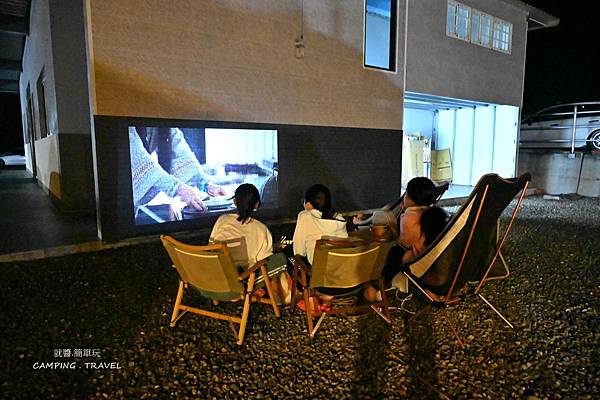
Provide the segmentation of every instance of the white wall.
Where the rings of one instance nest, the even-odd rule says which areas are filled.
[[[474,185],[481,176],[493,170],[493,161],[496,156],[494,151],[495,113],[495,106],[489,106],[487,107],[477,107],[475,110],[475,120],[473,140],[471,181]],[[514,168],[514,163],[510,165]]]
[[[455,130],[456,114],[454,110],[438,110],[437,126],[436,128],[437,132],[436,141],[436,146],[435,150],[439,150],[449,148],[453,151]]]
[[[31,93],[33,108],[33,121],[28,121],[33,124],[35,132],[40,132],[40,125],[38,105],[37,81],[43,69],[45,78],[45,94],[46,116],[49,134],[56,134],[58,127],[56,105],[56,98],[54,78],[54,69],[51,38],[49,5],[47,1],[33,0],[31,4],[30,25],[30,31],[25,44],[23,59],[23,71],[20,78],[20,92],[22,115],[27,115],[27,86],[29,85]],[[35,141],[36,150],[37,176],[42,185],[48,189],[57,197],[61,198],[60,185],[51,185],[50,178],[54,174],[59,174],[60,166],[58,154],[58,146],[56,138],[43,138]],[[27,123],[23,120],[23,126],[27,127]],[[30,169],[32,163],[28,162],[28,166]],[[28,148],[29,157],[31,155]],[[53,151],[53,155],[48,154]]]
[[[475,185],[482,175],[494,172],[505,178],[515,177],[515,169],[517,126],[519,108],[512,106],[499,106],[493,105],[453,110],[439,110],[437,122],[437,149],[447,148],[451,149],[453,175],[453,183],[459,185]]]
[[[456,115],[456,127],[454,143],[452,152],[453,172],[453,183],[459,185],[471,185],[471,165],[473,153],[473,138],[474,112],[474,108],[463,108],[455,111]]]
[[[431,140],[433,134],[434,124],[434,111],[416,109],[408,108],[404,108],[404,114],[403,129],[406,135],[416,132],[420,132],[424,136]]]
[[[503,177],[514,177],[516,170],[516,162],[517,142],[519,115],[519,108],[512,106],[496,106],[496,120],[494,140],[494,158],[492,171]]]
[[[33,0],[31,4],[30,32],[26,40],[23,59],[23,72],[20,79],[21,106],[23,115],[27,115],[27,88],[29,84],[33,101],[33,122],[36,132],[40,132],[38,101],[42,94],[37,92],[37,82],[42,70],[44,75],[45,109],[49,136],[35,141],[35,153],[38,181],[51,192],[53,199],[61,200],[56,205],[73,211],[93,209],[94,195],[93,179],[91,165],[91,137],[89,103],[89,92],[87,82],[85,49],[84,13],[82,0]]]

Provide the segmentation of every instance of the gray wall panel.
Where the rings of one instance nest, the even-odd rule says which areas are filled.
[[[160,224],[135,226],[133,218],[130,160],[127,127],[136,125],[145,126],[193,127],[278,129],[279,189],[279,207],[274,210],[260,210],[259,218],[265,220],[288,217],[293,219],[301,209],[300,200],[308,186],[320,182],[330,187],[336,209],[346,211],[379,207],[400,195],[400,180],[402,131],[352,128],[219,122],[147,119],[95,116],[95,137],[98,156],[98,178],[100,190],[101,227],[104,240],[114,240],[125,237],[210,227],[218,215],[211,214],[201,219]]]

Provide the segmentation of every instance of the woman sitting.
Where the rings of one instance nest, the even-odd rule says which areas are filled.
[[[320,239],[324,236],[331,236],[341,238],[347,238],[346,222],[344,218],[335,212],[332,206],[331,194],[328,188],[321,184],[317,184],[310,187],[307,191],[304,198],[304,210],[298,214],[296,226],[293,238],[293,248],[294,254],[300,255],[305,257],[309,264],[312,264],[316,241]]]
[[[258,190],[254,185],[245,183],[239,186],[235,191],[234,202],[237,210],[237,214],[224,214],[219,217],[214,225],[209,239],[211,243],[218,242],[227,244],[236,267],[243,269],[253,265],[258,261],[270,257],[266,263],[267,269],[271,271],[286,264],[285,256],[278,254],[273,255],[272,236],[267,227],[253,216],[260,205],[260,196]],[[276,289],[279,290],[276,280],[272,280]]]
[[[291,250],[288,246],[284,251],[290,260],[293,260],[294,254],[303,257],[305,262],[311,265],[313,261],[315,245],[318,240],[325,236],[340,238],[347,238],[346,221],[341,215],[337,213],[333,210],[330,190],[325,186],[321,184],[317,184],[310,187],[306,192],[303,200],[304,208],[298,215],[293,238],[293,245]],[[319,299],[324,302],[330,301],[333,296],[353,291],[357,288],[344,289],[322,288],[317,290],[319,291]],[[293,276],[293,262],[288,263],[288,273]],[[299,306],[304,308],[304,302],[300,301]],[[309,281],[311,277],[307,277]]]
[[[410,180],[407,185],[406,191],[400,203],[401,212],[395,223],[392,223],[390,227],[393,234],[398,237],[396,238],[397,245],[393,247],[390,251],[386,265],[383,271],[385,281],[390,282],[393,277],[400,271],[401,264],[416,256],[424,249],[421,226],[420,222],[422,213],[429,208],[435,200],[436,192],[435,186],[432,181],[425,177],[417,177]]]

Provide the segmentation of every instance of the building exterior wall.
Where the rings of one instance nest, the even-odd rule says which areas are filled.
[[[56,176],[60,172],[57,138],[52,136],[57,133],[58,129],[53,57],[52,52],[52,40],[51,35],[49,5],[47,1],[33,1],[31,4],[30,29],[24,50],[23,61],[23,69],[20,79],[20,92],[22,115],[28,116],[27,91],[29,85],[33,107],[33,120],[28,122],[33,125],[34,132],[40,132],[40,122],[37,98],[37,81],[42,71],[45,77],[45,93],[46,115],[49,137],[35,140],[36,151],[37,177],[42,186],[48,190],[57,198],[61,197],[60,185],[50,186],[50,176]],[[28,169],[32,168],[30,147],[25,145],[28,159]],[[23,127],[29,126],[24,120]]]
[[[53,54],[58,122],[59,149],[61,169],[62,209],[93,212],[95,208],[95,200],[92,159],[91,125],[85,37],[85,21],[84,2],[80,0],[50,0],[51,9],[50,16],[53,43],[52,50]]]
[[[212,0],[180,3],[155,0],[90,0],[95,96],[95,114],[100,115],[128,116],[352,127],[402,129],[403,72],[390,73],[363,68],[363,0],[304,1],[304,24],[305,56],[300,59],[295,57],[294,43],[301,30],[301,2],[296,0]],[[403,66],[401,50],[398,65]],[[404,31],[400,22],[399,31]]]
[[[455,98],[482,101],[504,105],[521,106],[523,89],[527,26],[527,15],[525,11],[515,6],[496,0],[459,0],[460,3],[502,19],[513,24],[512,49],[510,55],[451,37],[446,35],[447,0],[406,0],[408,5],[408,23],[406,60],[406,90],[416,92]]]
[[[79,0],[33,0],[31,6],[30,34],[27,38],[23,61],[23,71],[20,81],[22,114],[27,116],[27,87],[29,86],[33,100],[33,121],[36,132],[41,131],[37,98],[42,94],[37,92],[37,82],[42,70],[44,75],[45,109],[49,136],[35,140],[35,151],[38,181],[47,189],[60,208],[75,211],[90,211],[94,209],[94,191],[91,159],[92,160],[89,100],[86,69],[83,2]]]

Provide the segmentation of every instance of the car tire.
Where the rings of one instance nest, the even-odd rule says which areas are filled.
[[[600,129],[598,129],[594,131],[588,136],[588,140],[587,145],[590,150],[595,151],[600,151]]]
[[[0,159],[0,169],[3,169],[5,166],[5,161],[2,159]]]

